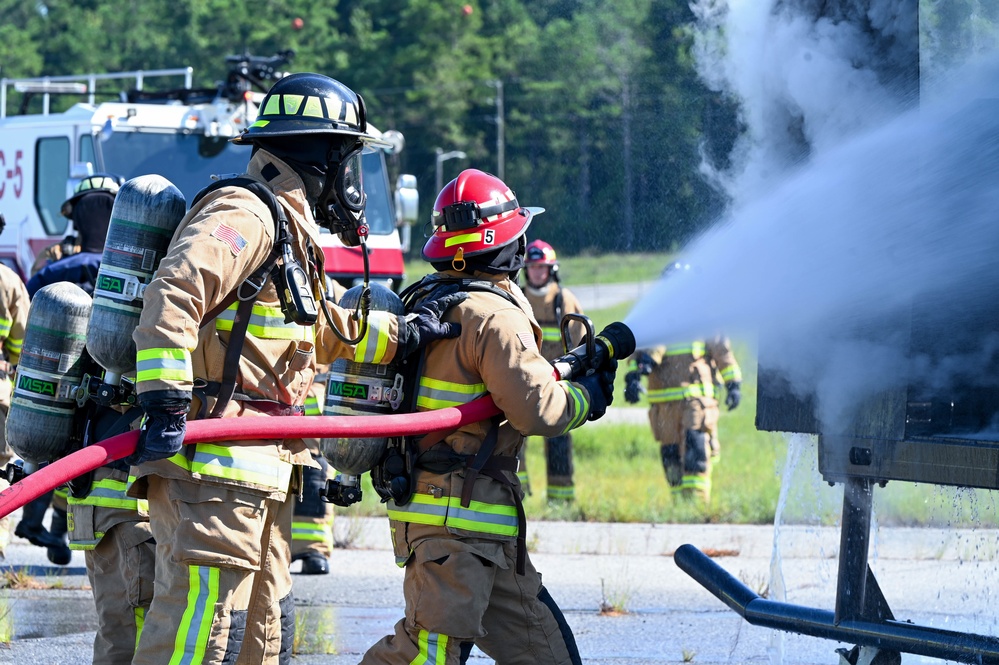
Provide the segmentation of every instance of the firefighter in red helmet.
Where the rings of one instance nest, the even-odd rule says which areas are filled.
[[[527,245],[525,262],[526,284],[524,292],[542,329],[541,354],[550,361],[564,354],[567,348],[573,348],[579,343],[585,332],[581,323],[574,321],[569,325],[569,337],[566,348],[561,339],[560,324],[564,315],[572,313],[583,314],[582,307],[573,293],[561,285],[558,270],[559,266],[554,248],[544,240],[535,240]],[[547,499],[551,502],[570,502],[574,500],[572,435],[568,433],[564,435],[545,439],[547,482]],[[521,456],[521,467],[519,473],[522,482],[529,491],[529,479],[526,463],[526,445]]]
[[[406,616],[396,624],[394,632],[368,649],[362,664],[465,663],[474,644],[498,663],[568,664],[581,662],[570,628],[532,564],[527,551],[522,489],[516,475],[518,454],[527,435],[558,436],[603,415],[612,398],[614,373],[612,368],[573,382],[555,379],[552,366],[540,352],[542,332],[515,278],[524,263],[526,230],[540,209],[523,207],[508,186],[494,176],[474,169],[464,171],[441,190],[432,212],[434,231],[422,253],[437,271],[406,290],[402,296],[408,307],[456,284],[469,298],[451,308],[441,320],[461,324],[462,333],[456,338],[430,344],[423,353],[417,379],[416,409],[428,410],[464,404],[488,393],[503,415],[420,441],[414,455],[407,493],[391,497],[388,508],[397,563],[405,569]]]

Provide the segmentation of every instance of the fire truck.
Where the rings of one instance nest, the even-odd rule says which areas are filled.
[[[0,239],[0,259],[27,279],[38,254],[73,231],[59,210],[80,179],[94,173],[108,173],[127,178],[154,173],[166,177],[183,192],[188,202],[215,177],[243,173],[250,151],[228,141],[255,120],[258,107],[271,83],[287,74],[279,69],[290,62],[293,51],[266,57],[247,55],[228,56],[228,77],[212,88],[195,88],[193,67],[22,79],[0,79],[0,210],[8,221]],[[367,245],[371,279],[397,290],[404,279],[403,253],[409,238],[409,225],[416,219],[418,200],[415,176],[403,174],[390,186],[386,157],[403,149],[404,137],[395,130],[381,132],[369,125],[369,131],[380,136],[389,147],[368,150],[362,155],[363,184],[367,197],[366,215],[370,230]],[[327,275],[350,288],[363,278],[362,249],[345,247],[334,234],[322,233]],[[53,102],[68,95],[86,98],[62,112],[52,111]],[[8,115],[8,98],[13,101],[20,99],[20,112]]]

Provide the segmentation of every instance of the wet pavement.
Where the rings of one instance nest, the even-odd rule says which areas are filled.
[[[772,526],[616,524],[536,522],[529,525],[531,555],[552,594],[565,611],[587,665],[645,665],[668,663],[771,663],[780,652],[786,665],[837,664],[836,647],[852,646],[816,638],[779,633],[746,623],[676,567],[671,555],[681,544],[691,543],[715,556],[716,562],[755,591],[762,592],[768,584],[774,540]],[[988,635],[999,634],[992,593],[999,590],[995,565],[999,532],[989,530],[881,529],[875,534],[871,565],[896,617],[924,625]],[[338,517],[338,538],[351,538],[352,548],[335,551],[329,576],[295,576],[299,652],[293,663],[345,665],[358,662],[366,647],[390,631],[403,612],[402,571],[393,564],[385,519]],[[6,579],[25,567],[44,589],[0,591],[0,615],[7,614],[14,638],[9,647],[0,647],[0,663],[88,664],[96,623],[80,552],[66,569],[49,566],[42,550],[14,537],[0,571]],[[835,527],[782,527],[779,533],[787,602],[827,610],[834,609],[839,533]],[[902,663],[937,663],[942,661],[907,654]],[[492,662],[477,651],[470,662]],[[601,605],[617,607],[621,612],[601,612]]]

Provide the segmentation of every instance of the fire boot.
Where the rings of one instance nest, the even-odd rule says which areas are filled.
[[[54,546],[47,546],[47,556],[50,561],[57,565],[67,565],[71,562],[72,554],[68,546],[67,523],[67,512],[58,508],[53,508],[53,515],[50,524],[50,535],[54,538],[58,539],[58,544]]]
[[[302,560],[301,574],[306,575],[317,575],[329,573],[329,564],[327,558],[315,552],[306,552],[292,557],[292,561]]]
[[[52,491],[31,501],[23,507],[22,518],[15,528],[15,535],[25,539],[35,546],[44,547],[54,547],[62,543],[61,539],[54,538],[43,525],[43,519],[51,500]]]

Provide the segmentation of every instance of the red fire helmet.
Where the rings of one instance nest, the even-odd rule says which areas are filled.
[[[450,259],[460,262],[463,258],[495,250],[514,242],[525,233],[535,215],[544,212],[543,208],[522,208],[510,188],[497,177],[475,169],[466,169],[443,188],[435,201],[432,220],[434,231],[424,246],[422,254],[427,261],[436,262]]]
[[[551,267],[557,264],[557,257],[554,248],[549,244],[542,240],[535,240],[527,245],[526,252],[526,265],[543,265]]]

